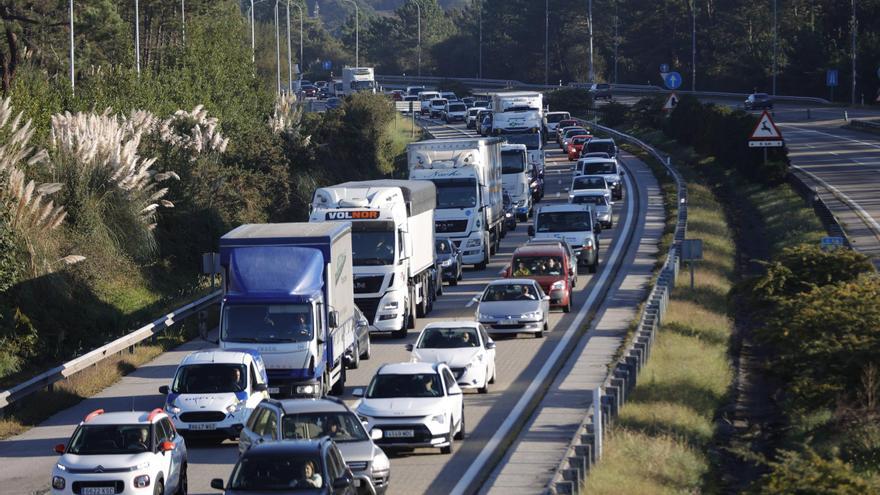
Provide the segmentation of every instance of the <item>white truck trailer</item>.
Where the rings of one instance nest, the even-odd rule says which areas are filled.
[[[437,205],[435,213],[435,232],[439,235],[447,236],[461,249],[464,263],[474,264],[477,269],[484,269],[500,244],[503,216],[501,150],[502,140],[497,138],[458,138],[454,139],[435,139],[411,143],[407,147],[409,174],[410,180],[430,180],[437,187]]]
[[[377,93],[377,86],[374,75],[374,69],[371,67],[344,67],[342,70],[343,91],[345,95],[350,95],[359,92],[364,92]]]
[[[436,203],[435,185],[427,181],[377,180],[345,183],[318,189],[314,193],[309,222],[352,222],[352,232],[354,287],[355,302],[370,322],[371,331],[391,332],[398,337],[405,337],[409,328],[414,328],[416,318],[430,313],[436,293],[435,280],[432,272],[435,268],[434,237],[434,211]]]
[[[543,126],[543,94],[536,92],[505,92],[492,94],[493,125],[492,130],[495,135],[505,134],[540,133]]]

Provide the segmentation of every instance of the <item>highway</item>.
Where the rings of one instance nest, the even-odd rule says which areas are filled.
[[[637,224],[647,208],[646,193],[637,182],[630,181],[625,199],[615,206],[615,228],[602,233],[600,270],[593,276],[582,270],[578,278],[574,309],[569,315],[554,311],[551,318],[551,330],[545,339],[526,337],[498,339],[497,359],[498,379],[487,394],[468,393],[465,398],[467,433],[465,440],[456,444],[452,455],[442,455],[436,450],[424,450],[393,456],[389,494],[450,493],[465,471],[483,459],[496,457],[486,447],[495,434],[501,429],[523,395],[530,387],[543,394],[554,377],[539,373],[551,355],[565,355],[567,338],[579,338],[586,316],[614,292],[606,290],[614,277],[605,261],[612,255],[621,260],[624,269],[638,247],[638,242],[629,243],[620,226]],[[65,442],[78,422],[90,411],[100,408],[110,411],[137,409],[148,410],[162,405],[163,397],[158,392],[158,386],[168,384],[177,364],[188,351],[213,346],[201,341],[194,341],[161,356],[94,397],[56,415],[28,432],[0,443],[0,461],[5,467],[0,474],[0,483],[6,487],[16,487],[14,493],[47,493],[51,469],[56,458],[52,451],[54,444]],[[484,284],[496,278],[515,248],[527,241],[525,224],[521,223],[516,231],[508,234],[488,268],[482,271],[467,270],[463,281],[456,287],[446,287],[429,317],[419,319],[418,330],[428,322],[452,319],[471,319],[475,308],[467,306],[472,297],[480,292]],[[208,486],[212,478],[227,478],[237,457],[237,445],[227,440],[221,446],[189,442],[189,493],[201,494],[218,493]],[[374,335],[371,361],[362,361],[360,369],[349,371],[345,398],[353,405],[352,389],[366,385],[380,364],[407,361],[409,357],[403,344],[414,342],[418,331],[411,331],[406,340]],[[571,165],[552,142],[548,152],[545,202],[566,200]],[[439,138],[474,134],[460,126],[447,126],[434,123],[428,129]],[[624,167],[636,160],[628,155],[623,161]],[[486,463],[486,477],[494,466]],[[511,431],[507,443],[514,439],[516,431]],[[480,488],[474,484],[468,491]]]

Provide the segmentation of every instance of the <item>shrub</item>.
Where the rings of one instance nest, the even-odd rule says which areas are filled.
[[[564,110],[568,111],[574,116],[576,115],[583,116],[586,112],[594,107],[594,100],[586,89],[572,88],[562,88],[545,92],[544,101],[545,106],[549,107],[551,111],[560,110]]]
[[[624,123],[626,119],[628,108],[626,105],[616,102],[611,102],[601,108],[601,120],[602,124],[611,127],[617,127]]]
[[[852,466],[836,458],[824,459],[808,448],[805,452],[801,453],[787,451],[782,453],[779,460],[770,464],[771,472],[764,476],[754,493],[762,495],[786,495],[790,494],[807,495],[862,495],[868,493],[875,493],[880,487],[855,473]]]
[[[665,113],[662,108],[665,102],[663,97],[656,96],[654,97],[643,97],[630,107],[627,117],[637,128],[662,128],[665,120]]]
[[[471,90],[469,86],[459,81],[448,79],[444,79],[439,81],[437,86],[439,91],[446,91],[453,92],[460,98],[472,95]]]

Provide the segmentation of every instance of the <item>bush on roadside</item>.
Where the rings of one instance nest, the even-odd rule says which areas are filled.
[[[757,495],[863,495],[869,493],[876,493],[880,488],[877,484],[858,475],[851,465],[837,458],[824,459],[808,447],[804,452],[783,451],[779,460],[770,463],[771,471],[760,480],[758,486],[752,491]]]
[[[594,101],[591,95],[586,89],[574,88],[561,88],[545,92],[544,97],[544,104],[552,111],[568,111],[574,116],[583,116],[586,112],[594,107]]]
[[[467,97],[472,95],[471,87],[462,82],[450,79],[443,79],[438,82],[437,86],[439,91],[452,92],[459,98]]]

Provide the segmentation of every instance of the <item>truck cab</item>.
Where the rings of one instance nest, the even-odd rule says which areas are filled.
[[[223,236],[220,241],[220,262],[225,272],[220,314],[220,348],[225,349],[251,349],[260,352],[267,369],[270,393],[285,396],[321,396],[329,392],[339,394],[344,390],[345,374],[345,355],[354,351],[355,343],[351,234],[349,223],[321,224],[295,223],[242,225]]]
[[[543,94],[535,92],[509,92],[494,94],[492,100],[492,108],[494,112],[493,131],[495,135],[505,134],[532,133],[540,135],[543,125]]]
[[[532,133],[524,134],[508,134],[503,137],[510,144],[521,144],[526,146],[529,163],[532,165],[536,172],[531,178],[532,182],[530,184],[533,194],[533,202],[536,202],[543,198],[544,194],[545,154],[543,147],[544,142],[540,135]]]
[[[595,215],[589,204],[557,204],[542,206],[534,216],[534,224],[528,227],[528,236],[536,238],[553,238],[565,240],[573,249],[578,261],[578,266],[588,266],[590,273],[595,273],[598,266],[599,234],[601,230],[595,221]]]
[[[501,149],[502,165],[502,177],[503,187],[510,195],[518,220],[525,221],[532,215],[532,197],[528,175],[529,166],[526,146],[521,144],[504,144]]]
[[[374,75],[374,69],[371,67],[344,67],[342,70],[343,86],[345,94],[350,95],[359,92],[377,93],[377,86]]]

